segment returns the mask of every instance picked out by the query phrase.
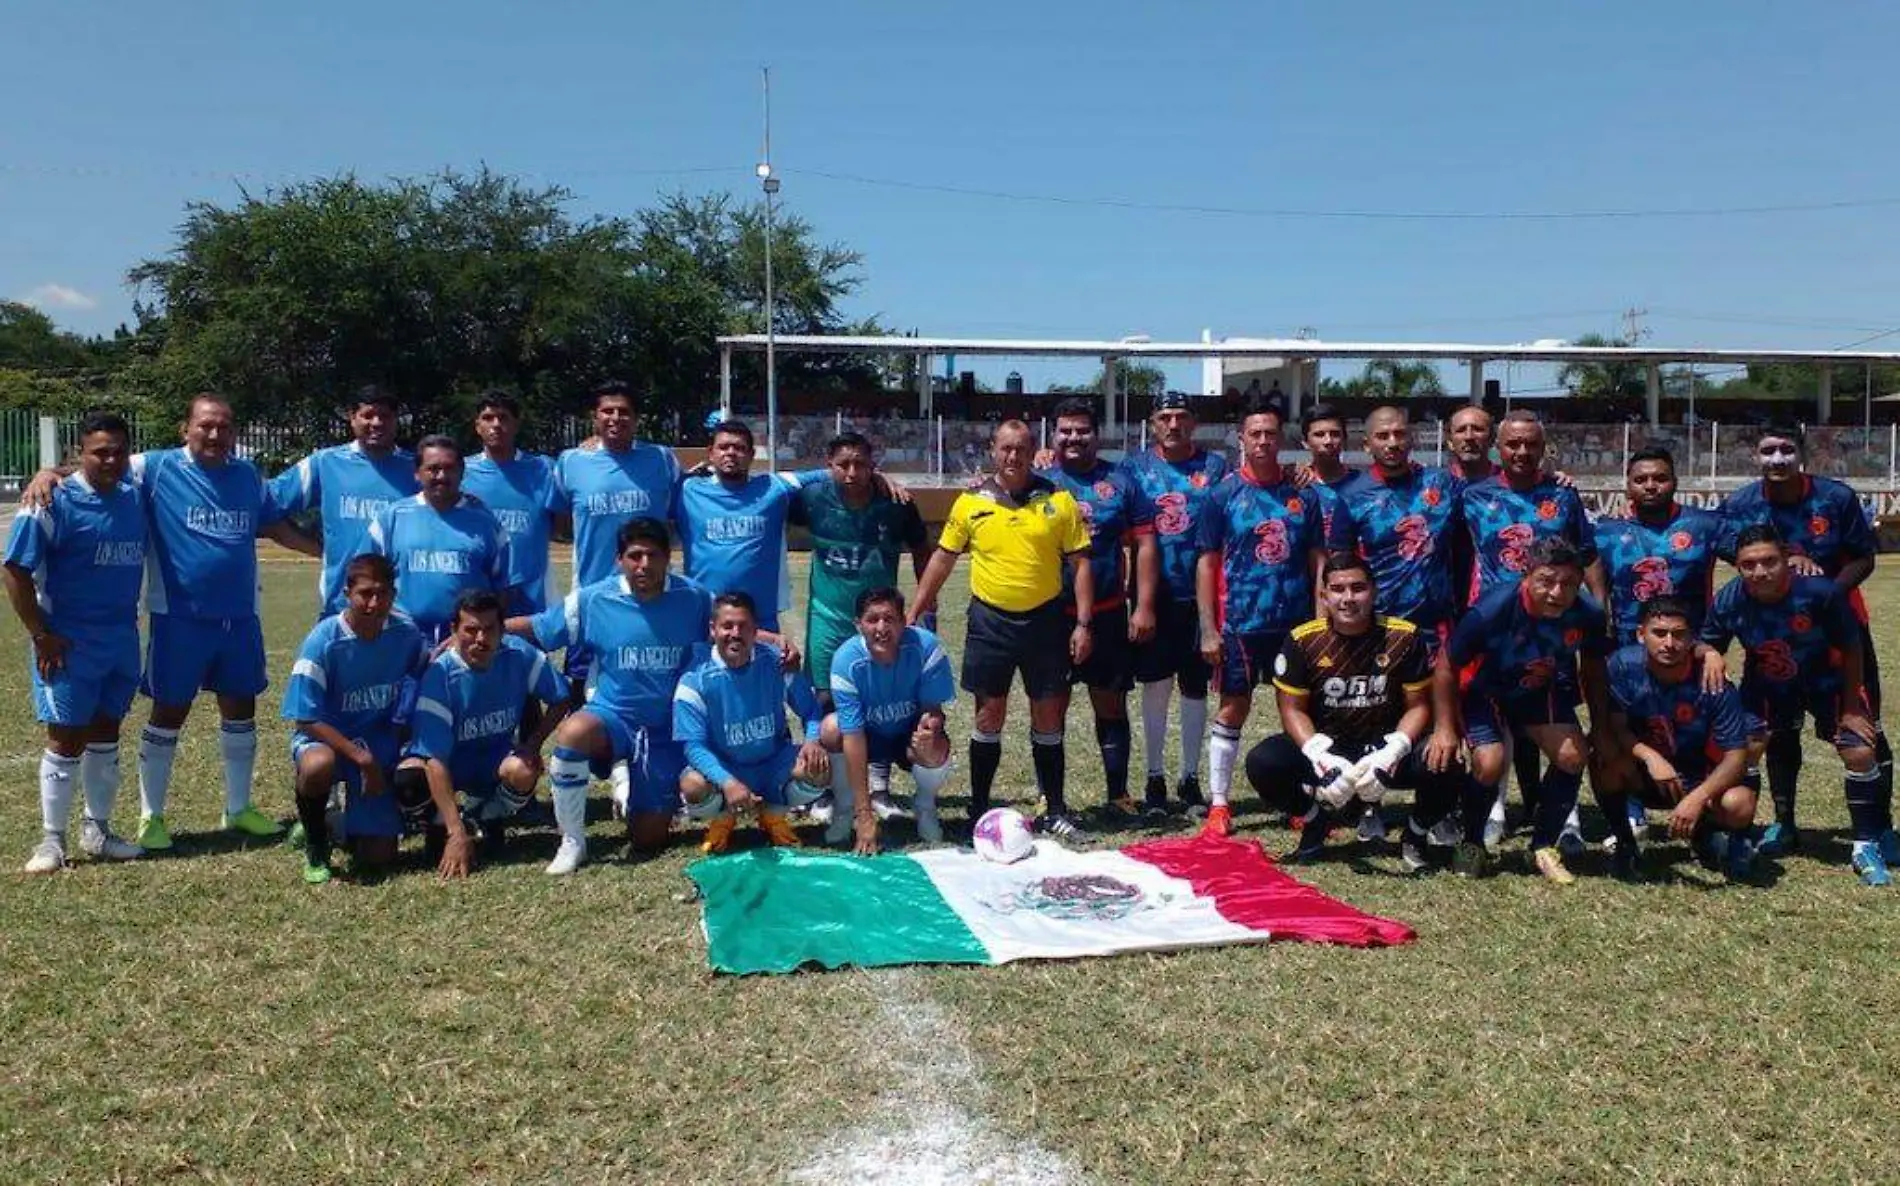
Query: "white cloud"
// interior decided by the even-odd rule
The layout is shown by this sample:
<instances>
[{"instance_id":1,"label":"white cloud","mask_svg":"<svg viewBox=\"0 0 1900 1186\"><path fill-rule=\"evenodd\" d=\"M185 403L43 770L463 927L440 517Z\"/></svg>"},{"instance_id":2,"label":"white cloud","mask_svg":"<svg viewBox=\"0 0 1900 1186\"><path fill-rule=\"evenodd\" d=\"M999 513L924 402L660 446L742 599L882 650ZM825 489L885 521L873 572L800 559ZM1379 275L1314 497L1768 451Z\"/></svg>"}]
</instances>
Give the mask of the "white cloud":
<instances>
[{"instance_id":1,"label":"white cloud","mask_svg":"<svg viewBox=\"0 0 1900 1186\"><path fill-rule=\"evenodd\" d=\"M20 298L22 303L43 309L72 310L92 310L98 307L98 302L95 298L69 286L56 283L46 283L33 289Z\"/></svg>"}]
</instances>

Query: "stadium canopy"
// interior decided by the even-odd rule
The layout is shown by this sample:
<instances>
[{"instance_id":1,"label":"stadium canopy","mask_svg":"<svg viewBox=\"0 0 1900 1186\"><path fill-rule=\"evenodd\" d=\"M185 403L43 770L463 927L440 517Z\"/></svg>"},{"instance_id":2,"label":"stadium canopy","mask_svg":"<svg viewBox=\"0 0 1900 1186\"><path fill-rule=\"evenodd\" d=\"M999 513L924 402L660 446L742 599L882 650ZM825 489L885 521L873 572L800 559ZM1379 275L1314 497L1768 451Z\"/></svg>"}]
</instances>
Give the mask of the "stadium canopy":
<instances>
[{"instance_id":1,"label":"stadium canopy","mask_svg":"<svg viewBox=\"0 0 1900 1186\"><path fill-rule=\"evenodd\" d=\"M1489 362L1519 363L1622 362L1643 365L1647 378L1647 418L1652 425L1661 422L1661 368L1671 364L1797 364L1818 366L1817 422L1826 423L1832 401L1832 378L1835 367L1900 364L1900 352L1851 350L1726 349L1689 346L1578 346L1558 341L1506 344L1438 342L1332 342L1303 338L1231 338L1201 341L1004 339L891 336L745 334L720 337L722 407L730 408L732 353L774 351L919 357L919 414L928 414L934 401L929 376L933 356L1087 357L1101 360L1112 388L1105 393L1109 422L1122 422L1111 361L1124 358L1168 359L1279 358L1296 361L1402 359L1459 361L1470 368L1470 400L1480 402L1484 391L1484 367ZM1304 391L1292 391L1290 414L1297 414Z\"/></svg>"}]
</instances>

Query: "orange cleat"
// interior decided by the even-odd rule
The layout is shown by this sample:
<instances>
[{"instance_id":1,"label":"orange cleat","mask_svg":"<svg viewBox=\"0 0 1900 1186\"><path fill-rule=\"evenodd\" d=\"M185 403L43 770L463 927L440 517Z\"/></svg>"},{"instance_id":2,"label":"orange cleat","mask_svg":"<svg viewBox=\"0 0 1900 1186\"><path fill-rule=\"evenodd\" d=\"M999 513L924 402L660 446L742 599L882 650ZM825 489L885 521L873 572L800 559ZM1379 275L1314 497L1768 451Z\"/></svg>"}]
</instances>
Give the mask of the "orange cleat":
<instances>
[{"instance_id":1,"label":"orange cleat","mask_svg":"<svg viewBox=\"0 0 1900 1186\"><path fill-rule=\"evenodd\" d=\"M801 842L788 816L779 812L761 811L758 816L758 824L771 845L777 847L799 847Z\"/></svg>"},{"instance_id":2,"label":"orange cleat","mask_svg":"<svg viewBox=\"0 0 1900 1186\"><path fill-rule=\"evenodd\" d=\"M701 847L702 852L709 855L717 855L727 851L737 823L736 817L728 812L715 817L707 823Z\"/></svg>"},{"instance_id":3,"label":"orange cleat","mask_svg":"<svg viewBox=\"0 0 1900 1186\"><path fill-rule=\"evenodd\" d=\"M1223 837L1231 836L1235 830L1230 807L1225 804L1217 804L1209 807L1202 830L1202 834Z\"/></svg>"}]
</instances>

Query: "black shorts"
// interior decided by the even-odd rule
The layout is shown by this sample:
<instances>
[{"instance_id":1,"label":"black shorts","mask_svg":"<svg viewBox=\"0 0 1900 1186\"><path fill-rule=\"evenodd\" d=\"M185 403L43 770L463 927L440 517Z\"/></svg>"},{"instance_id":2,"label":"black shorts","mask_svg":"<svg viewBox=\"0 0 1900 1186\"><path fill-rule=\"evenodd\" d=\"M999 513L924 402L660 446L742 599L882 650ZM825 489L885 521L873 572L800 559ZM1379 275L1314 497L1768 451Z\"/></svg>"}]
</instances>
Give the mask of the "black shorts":
<instances>
[{"instance_id":1,"label":"black shorts","mask_svg":"<svg viewBox=\"0 0 1900 1186\"><path fill-rule=\"evenodd\" d=\"M1134 678L1143 683L1177 679L1184 695L1197 699L1205 696L1212 672L1201 655L1198 607L1191 599L1174 599L1164 593L1158 597L1155 608L1156 628L1149 642L1132 647Z\"/></svg>"},{"instance_id":2,"label":"black shorts","mask_svg":"<svg viewBox=\"0 0 1900 1186\"><path fill-rule=\"evenodd\" d=\"M1091 653L1086 662L1072 667L1070 682L1084 684L1091 690L1126 692L1133 686L1134 647L1128 640L1128 617L1125 605L1104 611L1097 610L1092 618Z\"/></svg>"},{"instance_id":3,"label":"black shorts","mask_svg":"<svg viewBox=\"0 0 1900 1186\"><path fill-rule=\"evenodd\" d=\"M1070 684L1069 637L1073 627L1057 598L1024 613L1007 612L972 597L968 610L961 683L965 692L988 697L1006 696L1017 673L1021 674L1026 695L1033 701L1065 694Z\"/></svg>"},{"instance_id":4,"label":"black shorts","mask_svg":"<svg viewBox=\"0 0 1900 1186\"><path fill-rule=\"evenodd\" d=\"M1859 627L1860 631L1863 659L1863 683L1872 716L1878 718L1882 701L1879 670L1874 641L1869 624L1861 623Z\"/></svg>"}]
</instances>

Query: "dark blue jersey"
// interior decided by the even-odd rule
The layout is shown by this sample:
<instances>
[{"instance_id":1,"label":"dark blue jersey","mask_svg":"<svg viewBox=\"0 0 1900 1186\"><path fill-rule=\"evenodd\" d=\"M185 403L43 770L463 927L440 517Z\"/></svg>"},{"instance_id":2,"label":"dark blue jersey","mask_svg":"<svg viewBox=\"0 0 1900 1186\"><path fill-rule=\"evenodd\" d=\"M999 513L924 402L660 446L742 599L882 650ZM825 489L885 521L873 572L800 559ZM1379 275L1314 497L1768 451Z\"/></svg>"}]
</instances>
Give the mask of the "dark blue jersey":
<instances>
[{"instance_id":1,"label":"dark blue jersey","mask_svg":"<svg viewBox=\"0 0 1900 1186\"><path fill-rule=\"evenodd\" d=\"M1690 626L1698 628L1713 594L1714 568L1724 524L1720 514L1698 508L1674 506L1665 521L1653 525L1634 516L1599 520L1595 526L1595 544L1609 580L1615 637L1619 643L1634 643L1643 602L1667 595L1681 599L1693 615Z\"/></svg>"},{"instance_id":2,"label":"dark blue jersey","mask_svg":"<svg viewBox=\"0 0 1900 1186\"><path fill-rule=\"evenodd\" d=\"M1213 487L1231 471L1224 454L1199 449L1187 460L1173 463L1162 457L1158 449L1152 448L1125 458L1121 467L1147 502L1159 551L1163 592L1170 597L1191 603L1195 597L1196 568L1200 552L1197 528Z\"/></svg>"},{"instance_id":3,"label":"dark blue jersey","mask_svg":"<svg viewBox=\"0 0 1900 1186\"><path fill-rule=\"evenodd\" d=\"M1718 693L1704 692L1699 666L1691 663L1683 678L1669 683L1651 672L1643 646L1630 644L1616 651L1607 662L1608 688L1612 711L1624 715L1635 738L1659 752L1675 767L1688 789L1704 780L1726 752L1745 748L1748 728L1742 702L1734 687L1726 682Z\"/></svg>"},{"instance_id":4,"label":"dark blue jersey","mask_svg":"<svg viewBox=\"0 0 1900 1186\"><path fill-rule=\"evenodd\" d=\"M1794 503L1779 504L1769 501L1763 482L1756 479L1727 496L1722 507L1724 530L1719 551L1723 559L1734 562L1736 538L1745 527L1767 522L1775 526L1792 553L1813 559L1827 577L1834 579L1848 562L1876 554L1877 546L1864 508L1851 486L1833 479L1804 475L1801 497ZM1864 602L1857 588L1850 597L1851 608L1862 623L1868 619Z\"/></svg>"},{"instance_id":5,"label":"dark blue jersey","mask_svg":"<svg viewBox=\"0 0 1900 1186\"><path fill-rule=\"evenodd\" d=\"M1526 692L1555 688L1573 691L1577 686L1577 660L1580 655L1604 655L1609 649L1602 608L1587 592L1581 592L1570 608L1556 618L1535 617L1527 606L1528 592L1519 578L1486 590L1459 622L1448 643L1449 660L1469 690L1503 699Z\"/></svg>"},{"instance_id":6,"label":"dark blue jersey","mask_svg":"<svg viewBox=\"0 0 1900 1186\"><path fill-rule=\"evenodd\" d=\"M1225 477L1212 493L1198 529L1201 551L1220 554L1217 606L1223 631L1240 634L1284 632L1313 617L1312 555L1321 545L1321 512L1314 497L1284 477L1274 484L1260 484L1245 469Z\"/></svg>"},{"instance_id":7,"label":"dark blue jersey","mask_svg":"<svg viewBox=\"0 0 1900 1186\"><path fill-rule=\"evenodd\" d=\"M1128 544L1138 535L1153 534L1153 509L1126 469L1099 460L1093 468L1077 474L1059 466L1038 473L1075 497L1090 534L1090 556L1096 611L1108 610L1122 604L1129 585L1124 558ZM1064 566L1064 598L1073 597L1073 572Z\"/></svg>"},{"instance_id":8,"label":"dark blue jersey","mask_svg":"<svg viewBox=\"0 0 1900 1186\"><path fill-rule=\"evenodd\" d=\"M1458 522L1457 481L1443 469L1415 468L1395 479L1371 470L1346 490L1329 539L1329 548L1354 551L1369 564L1377 592L1379 610L1429 630L1452 619L1454 607L1450 547Z\"/></svg>"},{"instance_id":9,"label":"dark blue jersey","mask_svg":"<svg viewBox=\"0 0 1900 1186\"><path fill-rule=\"evenodd\" d=\"M1538 539L1553 537L1565 539L1578 549L1586 566L1595 559L1595 542L1585 509L1576 491L1545 478L1523 492L1512 488L1501 472L1466 486L1459 496L1460 512L1474 552L1470 597L1474 604L1496 585L1509 583L1527 570L1527 552Z\"/></svg>"},{"instance_id":10,"label":"dark blue jersey","mask_svg":"<svg viewBox=\"0 0 1900 1186\"><path fill-rule=\"evenodd\" d=\"M1772 719L1811 704L1825 704L1840 696L1842 655L1860 641L1860 629L1839 586L1825 577L1793 577L1785 597L1770 604L1748 596L1742 578L1734 578L1718 592L1701 630L1702 640L1722 651L1732 638L1744 650L1743 699L1748 708Z\"/></svg>"}]
</instances>

